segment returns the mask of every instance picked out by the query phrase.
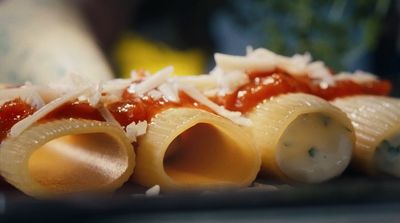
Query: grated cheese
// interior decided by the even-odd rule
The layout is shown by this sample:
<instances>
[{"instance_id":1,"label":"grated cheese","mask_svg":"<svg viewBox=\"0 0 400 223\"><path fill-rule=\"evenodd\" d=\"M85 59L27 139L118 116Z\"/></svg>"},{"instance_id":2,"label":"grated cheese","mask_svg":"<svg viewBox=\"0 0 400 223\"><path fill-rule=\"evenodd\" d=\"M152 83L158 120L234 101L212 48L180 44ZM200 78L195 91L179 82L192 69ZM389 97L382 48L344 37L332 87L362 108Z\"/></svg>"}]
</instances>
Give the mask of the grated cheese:
<instances>
[{"instance_id":1,"label":"grated cheese","mask_svg":"<svg viewBox=\"0 0 400 223\"><path fill-rule=\"evenodd\" d=\"M316 79L320 81L320 85L323 84L330 86L334 85L335 84L333 76L330 72L328 68L325 66L323 62L319 61L315 61L315 62L310 63L307 68L307 72L310 77Z\"/></svg>"},{"instance_id":2,"label":"grated cheese","mask_svg":"<svg viewBox=\"0 0 400 223\"><path fill-rule=\"evenodd\" d=\"M120 124L114 117L110 111L105 107L104 106L100 106L98 109L98 110L103 118L108 122L113 123L119 126L122 130L123 128Z\"/></svg>"},{"instance_id":3,"label":"grated cheese","mask_svg":"<svg viewBox=\"0 0 400 223\"><path fill-rule=\"evenodd\" d=\"M98 107L98 106L100 102L102 91L102 85L103 84L99 83L94 86L91 86L89 91L87 93L80 96L78 98L79 101L86 101L88 102L90 106L94 107Z\"/></svg>"},{"instance_id":4,"label":"grated cheese","mask_svg":"<svg viewBox=\"0 0 400 223\"><path fill-rule=\"evenodd\" d=\"M65 103L73 100L77 98L81 95L91 90L91 87L87 87L76 91L72 92L54 100L47 104L42 107L30 116L20 121L13 126L10 131L10 136L12 137L16 137L26 129L39 120L44 117L52 111L59 107Z\"/></svg>"},{"instance_id":5,"label":"grated cheese","mask_svg":"<svg viewBox=\"0 0 400 223\"><path fill-rule=\"evenodd\" d=\"M29 104L38 109L44 106L45 103L43 99L38 92L35 87L31 86L27 86L27 87L14 88L0 89L0 105L4 104L6 102L14 99L19 98Z\"/></svg>"},{"instance_id":6,"label":"grated cheese","mask_svg":"<svg viewBox=\"0 0 400 223\"><path fill-rule=\"evenodd\" d=\"M243 71L241 71L237 70L224 72L221 68L217 67L210 72L210 76L214 77L215 80L218 86L217 85L218 91L218 95L222 96L231 93L241 86L245 84L250 82L250 80L247 74Z\"/></svg>"},{"instance_id":7,"label":"grated cheese","mask_svg":"<svg viewBox=\"0 0 400 223\"><path fill-rule=\"evenodd\" d=\"M378 79L377 76L373 75L373 74L358 70L353 73L346 72L342 72L334 76L334 80L350 80L355 82L356 83L362 84L368 82L375 81Z\"/></svg>"},{"instance_id":8,"label":"grated cheese","mask_svg":"<svg viewBox=\"0 0 400 223\"><path fill-rule=\"evenodd\" d=\"M177 88L174 84L175 83L164 83L158 87L158 89L165 98L169 101L175 102L179 102L180 101Z\"/></svg>"},{"instance_id":9,"label":"grated cheese","mask_svg":"<svg viewBox=\"0 0 400 223\"><path fill-rule=\"evenodd\" d=\"M174 70L172 66L169 66L159 71L153 75L148 77L142 82L138 84L132 85L133 86L128 88L129 93L134 93L141 97L142 96L149 91L155 88L156 88L167 81L168 77L173 71Z\"/></svg>"},{"instance_id":10,"label":"grated cheese","mask_svg":"<svg viewBox=\"0 0 400 223\"><path fill-rule=\"evenodd\" d=\"M140 121L136 124L135 122L130 123L126 128L126 133L127 137L132 141L130 142L136 142L138 136L144 135L146 133L147 129L147 121Z\"/></svg>"},{"instance_id":11,"label":"grated cheese","mask_svg":"<svg viewBox=\"0 0 400 223\"><path fill-rule=\"evenodd\" d=\"M160 186L158 185L156 185L152 187L145 192L145 195L148 196L156 196L160 194Z\"/></svg>"},{"instance_id":12,"label":"grated cheese","mask_svg":"<svg viewBox=\"0 0 400 223\"><path fill-rule=\"evenodd\" d=\"M214 89L218 87L217 83L215 79L215 76L211 75L206 75L202 74L204 75L188 76L184 76L174 77L172 80L173 82L181 84L187 84L193 86L202 91L204 91Z\"/></svg>"},{"instance_id":13,"label":"grated cheese","mask_svg":"<svg viewBox=\"0 0 400 223\"><path fill-rule=\"evenodd\" d=\"M225 71L239 70L242 71L271 71L275 69L276 65L276 57L254 57L236 56L224 54L216 53L215 52L214 56L217 66L221 68Z\"/></svg>"},{"instance_id":14,"label":"grated cheese","mask_svg":"<svg viewBox=\"0 0 400 223\"><path fill-rule=\"evenodd\" d=\"M112 79L114 80L109 80L103 83L103 88L102 92L101 101L105 103L111 103L120 100L125 89L129 87L134 79Z\"/></svg>"},{"instance_id":15,"label":"grated cheese","mask_svg":"<svg viewBox=\"0 0 400 223\"><path fill-rule=\"evenodd\" d=\"M179 89L180 89L193 99L206 106L218 114L240 125L247 126L251 126L252 124L251 120L244 117L242 115L240 112L234 112L227 110L222 106L220 106L216 104L209 99L195 88L190 86L179 85Z\"/></svg>"},{"instance_id":16,"label":"grated cheese","mask_svg":"<svg viewBox=\"0 0 400 223\"><path fill-rule=\"evenodd\" d=\"M152 98L152 99L157 100L161 99L163 96L163 94L158 90L155 89L151 90L146 94Z\"/></svg>"}]
</instances>

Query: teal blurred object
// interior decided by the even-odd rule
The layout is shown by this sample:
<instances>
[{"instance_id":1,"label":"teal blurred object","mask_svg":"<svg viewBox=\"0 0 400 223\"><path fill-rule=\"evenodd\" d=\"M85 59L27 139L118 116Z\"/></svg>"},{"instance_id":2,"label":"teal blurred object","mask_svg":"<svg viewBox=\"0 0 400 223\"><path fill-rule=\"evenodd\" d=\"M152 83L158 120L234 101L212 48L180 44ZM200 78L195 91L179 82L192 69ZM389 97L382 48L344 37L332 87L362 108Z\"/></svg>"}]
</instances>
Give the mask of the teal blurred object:
<instances>
[{"instance_id":1,"label":"teal blurred object","mask_svg":"<svg viewBox=\"0 0 400 223\"><path fill-rule=\"evenodd\" d=\"M345 70L365 69L370 71L369 57L376 47L381 29L381 24L390 6L391 0L381 0L377 1L369 0L362 1L336 0L322 1L312 0L292 1L270 0L260 0L252 1L236 0L231 3L230 10L224 12L222 16L216 17L217 24L231 24L233 31L225 36L231 38L234 33L247 33L248 37L257 35L258 39L253 38L254 47L265 47L280 54L291 55L298 53L310 52L314 59L321 60L333 69L338 71ZM233 51L228 47L222 46L222 51ZM236 46L239 44L230 44Z\"/></svg>"}]
</instances>

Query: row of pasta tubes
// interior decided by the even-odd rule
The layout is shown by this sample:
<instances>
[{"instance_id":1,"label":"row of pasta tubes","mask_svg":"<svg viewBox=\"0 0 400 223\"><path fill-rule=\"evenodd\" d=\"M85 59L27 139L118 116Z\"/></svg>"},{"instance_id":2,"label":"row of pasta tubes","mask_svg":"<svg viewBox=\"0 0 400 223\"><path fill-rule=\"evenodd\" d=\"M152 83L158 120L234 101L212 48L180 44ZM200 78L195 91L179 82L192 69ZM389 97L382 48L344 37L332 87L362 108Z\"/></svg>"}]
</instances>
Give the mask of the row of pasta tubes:
<instances>
[{"instance_id":1,"label":"row of pasta tubes","mask_svg":"<svg viewBox=\"0 0 400 223\"><path fill-rule=\"evenodd\" d=\"M0 91L0 121L6 134L0 145L0 173L5 180L26 194L36 197L50 197L79 192L113 192L129 181L148 187L159 185L162 191L204 190L250 186L257 177L274 178L290 183L320 183L340 176L350 163L369 175L384 174L400 177L400 100L378 94L386 94L372 89L379 80L369 74L352 74L335 76L321 63L311 62L309 55L281 56L264 49L257 49L248 51L247 56L215 55L217 67L209 74L189 77L172 77L170 67L152 75L134 71L131 79L109 81L101 88L70 85L41 86L3 87ZM20 117L26 111L17 106L16 98L36 108L32 113L5 128L10 118ZM345 91L341 83L349 83L359 86L360 90L344 94L336 92L341 97L323 97L325 91ZM179 92L183 92L190 100L190 104L180 105ZM122 114L137 121L127 125L118 117ZM128 96L130 101L111 111L110 104L126 101ZM246 109L241 107L248 100L254 104ZM64 108L67 103L74 104L74 110ZM148 114L141 121L135 117L144 113ZM87 115L94 110L103 116ZM93 109L79 107L80 102ZM63 115L50 116L56 111ZM154 112L154 103L159 106ZM142 113L135 113L140 107ZM303 89L298 83L308 87Z\"/></svg>"}]
</instances>

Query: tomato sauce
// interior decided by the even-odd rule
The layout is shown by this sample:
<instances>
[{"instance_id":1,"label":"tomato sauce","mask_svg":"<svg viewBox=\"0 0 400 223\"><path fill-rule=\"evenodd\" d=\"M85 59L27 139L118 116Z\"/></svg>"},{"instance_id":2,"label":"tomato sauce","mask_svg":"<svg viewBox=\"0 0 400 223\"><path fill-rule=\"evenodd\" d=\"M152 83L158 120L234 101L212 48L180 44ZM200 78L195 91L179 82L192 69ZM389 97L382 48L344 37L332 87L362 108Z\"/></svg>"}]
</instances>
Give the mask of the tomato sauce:
<instances>
[{"instance_id":1,"label":"tomato sauce","mask_svg":"<svg viewBox=\"0 0 400 223\"><path fill-rule=\"evenodd\" d=\"M300 92L312 94L328 100L332 100L338 97L342 97L361 94L382 95L388 95L391 89L391 84L387 81L373 81L363 84L359 84L349 80L344 80L336 81L335 85L329 86L323 86L308 77L292 76L281 70L275 70L271 72L253 72L249 73L250 82L241 87L232 93L222 96L211 97L210 99L216 103L223 106L228 110L239 111L243 113L247 112L261 102L272 97L287 93L291 93ZM197 102L183 92L179 92L180 101L176 102L170 101L163 97L156 100L148 96L140 97L132 93L125 89L121 100L108 105L107 108L118 122L123 126L126 126L133 122L146 121L150 121L158 113L169 108L188 107L201 109L213 112L211 109ZM19 98L18 98L5 103L0 106L0 142L6 137L9 131L14 124L34 113L36 109ZM98 110L85 102L74 101L66 103L50 113L40 121L65 118L79 118L103 121L104 119Z\"/></svg>"},{"instance_id":2,"label":"tomato sauce","mask_svg":"<svg viewBox=\"0 0 400 223\"><path fill-rule=\"evenodd\" d=\"M44 117L42 120L58 119L67 118L78 118L94 120L102 121L104 120L98 109L91 106L87 103L86 102L72 101L74 102L66 103L59 107Z\"/></svg>"},{"instance_id":3,"label":"tomato sauce","mask_svg":"<svg viewBox=\"0 0 400 223\"><path fill-rule=\"evenodd\" d=\"M209 108L196 102L183 92L179 92L180 102L174 102L170 101L163 97L157 100L154 99L149 96L140 97L136 95L125 90L122 96L122 100L111 104L107 106L107 107L114 117L122 126L126 126L133 122L146 121L150 122L151 119L158 113L165 110L170 108L187 107L197 108L206 110L210 111Z\"/></svg>"},{"instance_id":4,"label":"tomato sauce","mask_svg":"<svg viewBox=\"0 0 400 223\"><path fill-rule=\"evenodd\" d=\"M0 106L0 141L2 141L6 137L10 130L12 126L21 120L29 116L37 110L29 104L25 102L19 98L15 99L7 102Z\"/></svg>"},{"instance_id":5,"label":"tomato sauce","mask_svg":"<svg viewBox=\"0 0 400 223\"><path fill-rule=\"evenodd\" d=\"M292 76L281 70L275 70L271 72L253 72L249 73L250 82L236 90L235 92L222 96L216 96L211 98L213 101L229 110L235 111L239 111L243 113L247 112L264 100L286 93L299 93L299 92L311 94L318 96L327 100L332 100L338 97L342 97L361 94L382 95L388 95L391 89L391 84L387 81L373 81L363 84L359 84L349 80L344 80L336 81L334 86L322 86L317 82L307 77L297 76Z\"/></svg>"},{"instance_id":6,"label":"tomato sauce","mask_svg":"<svg viewBox=\"0 0 400 223\"><path fill-rule=\"evenodd\" d=\"M391 90L391 83L385 80L381 80L373 81L361 84L356 83L350 80L339 80L335 82L335 85L325 87L318 84L314 84L312 80L308 80L309 85L311 89L311 94L318 96L327 100L333 100L336 98L357 95L365 94L370 95L388 95Z\"/></svg>"}]
</instances>

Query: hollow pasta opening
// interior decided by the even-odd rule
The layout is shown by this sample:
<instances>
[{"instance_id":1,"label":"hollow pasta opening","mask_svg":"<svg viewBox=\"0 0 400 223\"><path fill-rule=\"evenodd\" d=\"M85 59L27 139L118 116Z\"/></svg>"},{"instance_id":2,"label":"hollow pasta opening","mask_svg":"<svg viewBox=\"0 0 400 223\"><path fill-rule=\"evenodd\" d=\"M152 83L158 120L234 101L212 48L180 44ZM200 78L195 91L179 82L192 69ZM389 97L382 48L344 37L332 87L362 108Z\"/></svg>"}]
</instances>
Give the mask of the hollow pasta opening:
<instances>
[{"instance_id":1,"label":"hollow pasta opening","mask_svg":"<svg viewBox=\"0 0 400 223\"><path fill-rule=\"evenodd\" d=\"M217 128L209 124L203 123L199 123L183 132L174 139L167 148L163 161L164 169L168 176L178 183L186 186L195 185L208 185L240 183L244 179L248 179L248 172L255 166L249 160L248 155L241 146L239 142Z\"/></svg>"},{"instance_id":2,"label":"hollow pasta opening","mask_svg":"<svg viewBox=\"0 0 400 223\"><path fill-rule=\"evenodd\" d=\"M290 178L300 182L313 183L325 181L342 173L350 161L353 145L352 130L346 127L345 123L335 119L334 115L317 112L312 113L301 114L291 121L279 139L277 146L277 152L276 159L279 167L284 174Z\"/></svg>"},{"instance_id":3,"label":"hollow pasta opening","mask_svg":"<svg viewBox=\"0 0 400 223\"><path fill-rule=\"evenodd\" d=\"M120 177L126 170L128 166L128 158L121 142L117 139L105 133L84 133L86 134L67 135L53 139L34 151L29 160L29 170L33 179L51 191L62 193L86 191L94 191L103 187L109 184Z\"/></svg>"}]
</instances>

